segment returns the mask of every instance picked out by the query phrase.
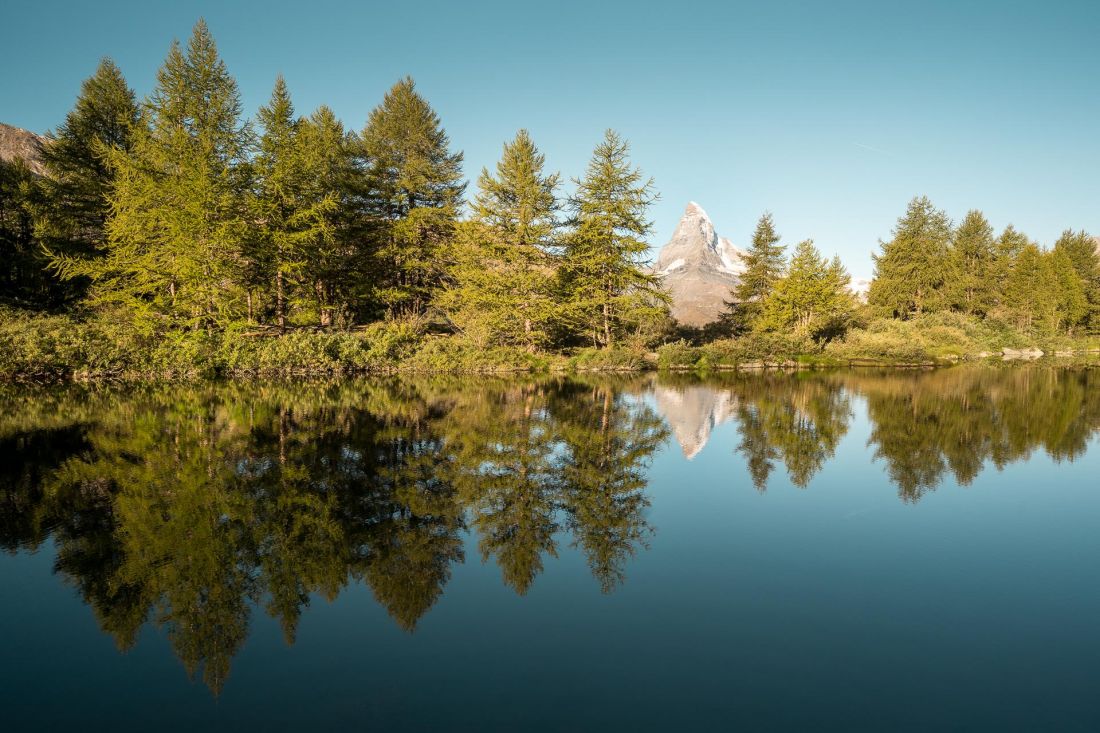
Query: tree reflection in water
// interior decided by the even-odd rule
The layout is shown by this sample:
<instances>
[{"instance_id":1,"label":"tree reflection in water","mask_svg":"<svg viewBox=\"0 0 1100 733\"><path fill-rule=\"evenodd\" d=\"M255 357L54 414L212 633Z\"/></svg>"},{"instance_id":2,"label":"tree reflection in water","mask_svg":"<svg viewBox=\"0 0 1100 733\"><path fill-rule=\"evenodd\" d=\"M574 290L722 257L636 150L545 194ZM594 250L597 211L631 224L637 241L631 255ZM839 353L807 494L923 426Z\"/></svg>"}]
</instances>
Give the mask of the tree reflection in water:
<instances>
[{"instance_id":1,"label":"tree reflection in water","mask_svg":"<svg viewBox=\"0 0 1100 733\"><path fill-rule=\"evenodd\" d=\"M564 541L580 551L600 588L608 593L625 580L627 563L653 532L646 519L648 461L673 432L689 459L701 451L718 423L734 421L749 481L762 492L781 463L794 486L805 488L834 454L856 411L865 409L870 429L869 447L905 501L916 501L950 475L965 486L988 465L999 468L1041 449L1058 461L1081 456L1100 425L1100 397L1095 372L1035 368L955 369L927 372L848 372L628 379L434 380L142 387L125 391L72 388L35 392L6 387L0 396L11 409L0 417L0 544L9 551L36 547L53 538L56 572L74 586L121 649L131 648L145 623L162 627L187 670L218 692L247 634L251 610L258 605L279 622L290 644L312 595L334 600L349 583L364 582L399 626L411 632L442 594L455 563L464 561L465 533L474 534L481 560L497 564L504 584L525 595Z\"/></svg>"}]
</instances>

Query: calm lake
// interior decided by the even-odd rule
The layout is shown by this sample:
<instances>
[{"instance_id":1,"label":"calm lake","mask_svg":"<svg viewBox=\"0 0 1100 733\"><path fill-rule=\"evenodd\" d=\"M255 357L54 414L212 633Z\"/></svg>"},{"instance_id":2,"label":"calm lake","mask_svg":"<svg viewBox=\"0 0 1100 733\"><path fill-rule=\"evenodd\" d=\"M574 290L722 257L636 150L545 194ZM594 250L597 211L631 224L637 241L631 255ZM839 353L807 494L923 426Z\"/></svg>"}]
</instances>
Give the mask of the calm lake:
<instances>
[{"instance_id":1,"label":"calm lake","mask_svg":"<svg viewBox=\"0 0 1100 733\"><path fill-rule=\"evenodd\" d=\"M0 704L3 730L557 730L1100 730L1100 370L1014 366L915 371L640 377L446 378L0 390Z\"/></svg>"}]
</instances>

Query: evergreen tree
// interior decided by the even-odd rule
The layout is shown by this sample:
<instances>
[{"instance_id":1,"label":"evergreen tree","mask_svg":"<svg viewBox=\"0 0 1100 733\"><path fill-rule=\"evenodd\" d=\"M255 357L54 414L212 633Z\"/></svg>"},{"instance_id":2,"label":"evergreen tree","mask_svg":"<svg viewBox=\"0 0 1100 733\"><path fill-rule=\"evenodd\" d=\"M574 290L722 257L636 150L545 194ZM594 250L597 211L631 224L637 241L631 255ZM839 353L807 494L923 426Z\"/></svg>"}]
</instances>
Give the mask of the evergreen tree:
<instances>
[{"instance_id":1,"label":"evergreen tree","mask_svg":"<svg viewBox=\"0 0 1100 733\"><path fill-rule=\"evenodd\" d=\"M984 315L993 307L995 297L993 276L995 269L996 248L992 228L982 213L977 210L970 210L954 233L952 250L954 275L950 284L952 293L951 298L954 305L964 312L973 315Z\"/></svg>"},{"instance_id":2,"label":"evergreen tree","mask_svg":"<svg viewBox=\"0 0 1100 733\"><path fill-rule=\"evenodd\" d=\"M440 249L451 235L465 189L462 179L462 152L450 153L449 141L438 116L416 90L412 78L404 78L388 91L382 103L371 112L361 136L361 152L367 163L365 197L371 212L380 224L374 232L377 243L375 281L380 302L391 315L422 312L442 277L439 262Z\"/></svg>"},{"instance_id":3,"label":"evergreen tree","mask_svg":"<svg viewBox=\"0 0 1100 733\"><path fill-rule=\"evenodd\" d=\"M1003 311L1004 302L1009 279L1012 273L1017 258L1024 249L1033 242L1023 233L1018 231L1010 223L996 240L994 248L995 255L992 275L993 279L993 299L998 310Z\"/></svg>"},{"instance_id":4,"label":"evergreen tree","mask_svg":"<svg viewBox=\"0 0 1100 733\"><path fill-rule=\"evenodd\" d=\"M352 192L353 181L360 172L353 163L351 138L329 107L323 105L307 119L301 121L300 148L305 151L314 184L310 189L314 201L331 200L335 205L325 214L330 236L322 237L308 253L307 274L315 292L318 321L321 326L330 326L336 312L347 318L351 307L365 300L370 292L368 251L361 233L361 217Z\"/></svg>"},{"instance_id":5,"label":"evergreen tree","mask_svg":"<svg viewBox=\"0 0 1100 733\"><path fill-rule=\"evenodd\" d=\"M1047 321L1054 330L1064 330L1070 333L1085 323L1090 311L1090 307L1085 286L1067 250L1057 248L1046 254L1049 285L1054 295L1050 300L1049 306L1052 310L1047 317Z\"/></svg>"},{"instance_id":6,"label":"evergreen tree","mask_svg":"<svg viewBox=\"0 0 1100 733\"><path fill-rule=\"evenodd\" d=\"M868 296L868 302L900 318L943 309L947 304L945 287L951 276L950 257L951 223L946 214L936 209L927 197L918 197L909 202L906 214L899 219L890 241L881 243L881 253L873 256L875 264L875 274Z\"/></svg>"},{"instance_id":7,"label":"evergreen tree","mask_svg":"<svg viewBox=\"0 0 1100 733\"><path fill-rule=\"evenodd\" d=\"M1065 230L1054 245L1054 251L1062 253L1067 257L1080 280L1087 302L1086 312L1081 318L1082 323L1093 333L1100 332L1100 243L1084 231L1075 232L1071 230Z\"/></svg>"},{"instance_id":8,"label":"evergreen tree","mask_svg":"<svg viewBox=\"0 0 1100 733\"><path fill-rule=\"evenodd\" d=\"M760 304L771 292L775 284L783 275L785 268L785 246L779 244L781 238L775 229L771 213L765 213L758 221L748 252L744 260L746 268L732 294L734 299L727 306L734 322L734 330L738 332L749 330L760 313Z\"/></svg>"},{"instance_id":9,"label":"evergreen tree","mask_svg":"<svg viewBox=\"0 0 1100 733\"><path fill-rule=\"evenodd\" d=\"M93 76L84 81L74 107L42 148L40 156L48 174L40 182L39 203L35 212L36 235L46 249L57 255L92 257L100 255L106 247L106 226L110 211L110 198L115 176L108 159L111 151L128 153L133 129L138 123L138 110L133 91L129 88L121 72L111 59L103 58ZM79 295L87 285L84 280L72 281L73 295Z\"/></svg>"},{"instance_id":10,"label":"evergreen tree","mask_svg":"<svg viewBox=\"0 0 1100 733\"><path fill-rule=\"evenodd\" d=\"M496 340L524 345L531 351L548 342L557 307L553 290L553 248L555 244L558 174L544 174L545 158L537 149L526 130L520 130L512 142L506 143L494 177L484 168L479 178L479 192L474 203L474 225L465 227L462 235L456 238L455 260L452 269L453 286L441 295L441 301L457 324L466 332L492 333Z\"/></svg>"},{"instance_id":11,"label":"evergreen tree","mask_svg":"<svg viewBox=\"0 0 1100 733\"><path fill-rule=\"evenodd\" d=\"M0 301L19 306L40 308L54 305L62 299L55 279L50 277L46 268L48 264L35 237L33 216L35 191L35 175L22 160L7 161L0 159Z\"/></svg>"},{"instance_id":12,"label":"evergreen tree","mask_svg":"<svg viewBox=\"0 0 1100 733\"><path fill-rule=\"evenodd\" d=\"M307 145L300 133L303 124L294 116L294 109L284 80L281 76L277 79L269 104L259 110L259 120L263 130L254 167L257 184L255 202L258 220L264 223L260 234L262 241L258 251L262 271L268 272L274 281L275 297L275 318L280 329L286 329L288 290L306 281L307 267L321 243L333 237L329 215L337 207L336 193L324 190L317 150ZM309 299L316 295L310 287L305 294Z\"/></svg>"},{"instance_id":13,"label":"evergreen tree","mask_svg":"<svg viewBox=\"0 0 1100 733\"><path fill-rule=\"evenodd\" d=\"M110 198L114 215L108 223L108 243L105 256L97 259L59 255L54 262L64 278L87 276L93 280L92 301L101 306L121 306L132 321L147 328L166 325L210 328L228 323L238 316L241 302L242 252L248 233L246 160L251 140L249 127L240 123L240 101L236 83L228 73L205 21L197 22L185 52L174 42L158 75L156 89L144 105L140 124L134 128L130 151L112 150L108 161L117 174Z\"/></svg>"},{"instance_id":14,"label":"evergreen tree","mask_svg":"<svg viewBox=\"0 0 1100 733\"><path fill-rule=\"evenodd\" d=\"M1006 283L1001 310L1002 315L1019 328L1029 332L1052 330L1055 325L1050 316L1057 308L1057 297L1052 288L1053 280L1048 259L1036 244L1030 242L1021 249L1016 257Z\"/></svg>"},{"instance_id":15,"label":"evergreen tree","mask_svg":"<svg viewBox=\"0 0 1100 733\"><path fill-rule=\"evenodd\" d=\"M787 274L776 282L772 290L763 301L757 327L765 331L790 331L815 338L830 337L843 331L854 309L854 300L848 288L851 279L837 257L827 262L814 246L811 239L798 244L792 257Z\"/></svg>"},{"instance_id":16,"label":"evergreen tree","mask_svg":"<svg viewBox=\"0 0 1100 733\"><path fill-rule=\"evenodd\" d=\"M629 163L629 144L612 130L607 130L604 139L595 149L583 179L574 179L578 189L570 202L572 231L566 240L561 273L571 319L597 346L610 347L632 322L660 313L667 298L659 288L658 279L642 269L642 259L649 250L645 238L653 229L646 217L649 207L657 198L652 181Z\"/></svg>"}]
</instances>

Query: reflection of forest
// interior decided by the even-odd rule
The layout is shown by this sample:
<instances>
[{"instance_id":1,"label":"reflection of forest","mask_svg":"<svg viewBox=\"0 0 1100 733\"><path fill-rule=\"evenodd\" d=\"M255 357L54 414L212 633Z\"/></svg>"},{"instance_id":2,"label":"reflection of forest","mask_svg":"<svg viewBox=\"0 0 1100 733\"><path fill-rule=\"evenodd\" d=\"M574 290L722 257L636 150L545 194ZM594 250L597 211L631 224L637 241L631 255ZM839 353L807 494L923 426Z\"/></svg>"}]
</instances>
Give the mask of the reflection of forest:
<instances>
[{"instance_id":1,"label":"reflection of forest","mask_svg":"<svg viewBox=\"0 0 1100 733\"><path fill-rule=\"evenodd\" d=\"M607 382L548 380L540 382L455 382L253 385L147 388L130 395L65 392L5 395L14 409L0 419L0 544L9 549L37 546L52 535L57 549L56 570L75 586L122 649L130 647L147 620L164 627L183 664L217 691L227 676L231 659L246 638L251 602L264 604L291 642L310 593L333 599L348 582L364 581L399 625L410 631L441 594L454 562L463 560L462 531L473 525L483 559L495 559L507 585L524 594L564 536L581 550L602 590L609 591L623 579L625 561L647 540L645 464L667 433L654 412Z\"/></svg>"},{"instance_id":2,"label":"reflection of forest","mask_svg":"<svg viewBox=\"0 0 1100 733\"><path fill-rule=\"evenodd\" d=\"M1100 375L1094 370L1018 368L957 368L928 371L852 371L722 376L706 380L686 375L662 377L655 388L657 405L681 442L686 456L698 453L714 425L733 418L740 438L737 450L745 459L752 483L763 492L775 467L784 464L793 485L804 488L834 453L853 416L852 398L865 399L875 457L882 460L903 501L915 501L942 482L949 472L960 485L970 484L988 462L999 469L1012 462L1025 459L1039 447L1056 460L1072 460L1085 452L1089 438L1100 429Z\"/></svg>"},{"instance_id":3,"label":"reflection of forest","mask_svg":"<svg viewBox=\"0 0 1100 733\"><path fill-rule=\"evenodd\" d=\"M949 475L966 485L987 465L1002 467L1040 448L1058 460L1079 457L1100 425L1097 372L1020 369L954 369L926 372L846 372L726 376L704 381L685 375L648 380L416 381L144 387L123 394L69 388L55 392L0 391L8 411L0 416L0 544L8 550L38 546L53 537L58 573L74 585L121 648L129 648L146 621L163 627L188 670L219 690L246 635L252 604L260 604L280 622L289 641L312 594L334 599L348 583L365 582L400 627L411 630L442 594L454 563L463 559L463 532L472 531L482 560L496 563L507 586L525 594L563 540L578 548L604 592L623 582L626 562L647 541L647 463L673 427L687 454L695 455L717 424L732 419L751 482L762 491L781 463L795 486L804 487L834 454L861 399L870 421L870 445L905 501L915 501ZM651 386L662 419L638 397Z\"/></svg>"}]
</instances>

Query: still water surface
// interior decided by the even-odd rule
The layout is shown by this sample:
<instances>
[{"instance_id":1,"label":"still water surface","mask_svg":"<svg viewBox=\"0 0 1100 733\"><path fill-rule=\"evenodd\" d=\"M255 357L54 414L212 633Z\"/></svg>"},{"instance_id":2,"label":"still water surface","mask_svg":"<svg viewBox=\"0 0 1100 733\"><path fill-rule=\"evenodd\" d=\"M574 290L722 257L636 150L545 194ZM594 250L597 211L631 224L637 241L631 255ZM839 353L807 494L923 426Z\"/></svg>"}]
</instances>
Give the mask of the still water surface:
<instances>
[{"instance_id":1,"label":"still water surface","mask_svg":"<svg viewBox=\"0 0 1100 733\"><path fill-rule=\"evenodd\" d=\"M1015 367L909 372L690 377L378 380L42 390L0 389L0 706L4 731L73 728L127 730L682 730L695 729L1098 730L1100 720L1100 371Z\"/></svg>"}]
</instances>

